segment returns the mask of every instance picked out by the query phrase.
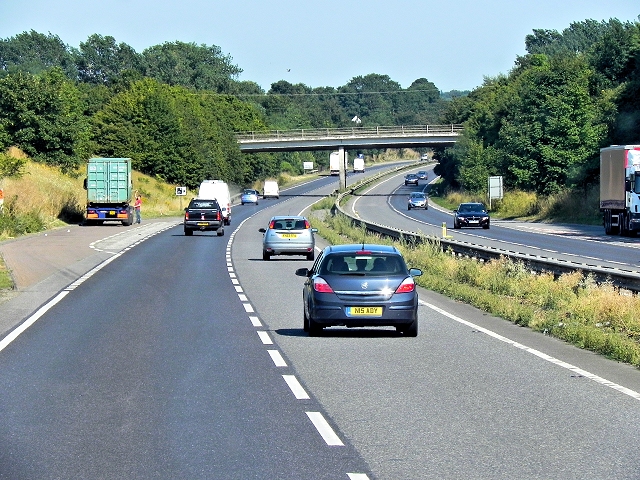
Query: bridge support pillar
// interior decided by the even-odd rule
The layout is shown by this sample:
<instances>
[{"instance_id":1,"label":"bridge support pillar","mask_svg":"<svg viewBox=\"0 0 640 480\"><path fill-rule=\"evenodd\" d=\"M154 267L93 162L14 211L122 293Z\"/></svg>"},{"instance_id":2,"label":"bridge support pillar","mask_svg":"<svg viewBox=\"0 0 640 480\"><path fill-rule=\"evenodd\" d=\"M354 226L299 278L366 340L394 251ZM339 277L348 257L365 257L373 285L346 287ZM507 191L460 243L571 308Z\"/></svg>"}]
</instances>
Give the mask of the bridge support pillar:
<instances>
[{"instance_id":1,"label":"bridge support pillar","mask_svg":"<svg viewBox=\"0 0 640 480\"><path fill-rule=\"evenodd\" d=\"M347 166L345 150L343 146L340 146L338 150L339 154L339 190L346 189L347 184L346 179Z\"/></svg>"}]
</instances>

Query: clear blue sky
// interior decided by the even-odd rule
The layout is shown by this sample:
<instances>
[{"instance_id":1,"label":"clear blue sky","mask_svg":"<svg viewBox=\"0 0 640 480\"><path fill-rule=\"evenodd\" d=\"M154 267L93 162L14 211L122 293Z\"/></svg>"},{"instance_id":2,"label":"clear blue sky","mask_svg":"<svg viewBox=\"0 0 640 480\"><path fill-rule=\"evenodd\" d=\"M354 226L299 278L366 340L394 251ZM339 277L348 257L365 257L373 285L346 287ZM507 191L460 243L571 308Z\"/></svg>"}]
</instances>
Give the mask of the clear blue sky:
<instances>
[{"instance_id":1,"label":"clear blue sky","mask_svg":"<svg viewBox=\"0 0 640 480\"><path fill-rule=\"evenodd\" d=\"M218 46L243 70L239 80L253 80L267 91L273 82L283 80L315 87L344 85L353 77L373 73L387 75L406 89L416 78L426 78L443 91L472 89L482 84L483 78L509 72L517 56L525 53L524 38L535 29L554 29L561 31L573 22L593 19L598 21L616 18L622 21L636 21L640 12L640 2L636 0L493 0L483 1L461 0L326 0L322 1L284 0L0 0L0 38L5 39L29 30L58 35L64 43L76 48L92 34L109 35L141 52L148 47L166 42L179 41Z\"/></svg>"}]
</instances>

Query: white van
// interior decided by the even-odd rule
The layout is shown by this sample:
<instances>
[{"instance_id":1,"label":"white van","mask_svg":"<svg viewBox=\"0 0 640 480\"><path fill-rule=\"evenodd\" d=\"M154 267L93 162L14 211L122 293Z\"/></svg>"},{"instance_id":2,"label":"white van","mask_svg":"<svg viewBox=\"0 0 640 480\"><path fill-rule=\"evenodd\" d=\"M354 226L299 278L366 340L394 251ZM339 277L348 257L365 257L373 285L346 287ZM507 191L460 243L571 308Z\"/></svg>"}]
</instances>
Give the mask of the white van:
<instances>
[{"instance_id":1,"label":"white van","mask_svg":"<svg viewBox=\"0 0 640 480\"><path fill-rule=\"evenodd\" d=\"M199 187L197 198L202 199L216 199L220 205L225 225L230 225L231 211L231 199L229 187L223 180L204 180Z\"/></svg>"},{"instance_id":2,"label":"white van","mask_svg":"<svg viewBox=\"0 0 640 480\"><path fill-rule=\"evenodd\" d=\"M263 188L263 198L274 198L279 199L279 189L277 181L273 180L265 180Z\"/></svg>"},{"instance_id":3,"label":"white van","mask_svg":"<svg viewBox=\"0 0 640 480\"><path fill-rule=\"evenodd\" d=\"M365 171L365 162L364 157L359 155L355 159L354 157L353 166L353 172L356 173L364 173Z\"/></svg>"}]
</instances>

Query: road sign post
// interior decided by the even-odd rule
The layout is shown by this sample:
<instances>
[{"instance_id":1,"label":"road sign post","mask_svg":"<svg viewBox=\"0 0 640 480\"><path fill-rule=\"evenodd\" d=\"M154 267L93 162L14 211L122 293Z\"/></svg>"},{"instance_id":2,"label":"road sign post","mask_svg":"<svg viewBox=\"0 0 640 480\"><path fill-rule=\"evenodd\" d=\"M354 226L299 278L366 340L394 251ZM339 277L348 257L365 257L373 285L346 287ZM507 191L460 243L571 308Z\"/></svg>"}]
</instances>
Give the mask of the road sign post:
<instances>
[{"instance_id":1,"label":"road sign post","mask_svg":"<svg viewBox=\"0 0 640 480\"><path fill-rule=\"evenodd\" d=\"M491 210L491 200L495 198L496 199L503 199L503 189L502 176L493 176L489 178L489 186L488 190L489 204L489 210Z\"/></svg>"}]
</instances>

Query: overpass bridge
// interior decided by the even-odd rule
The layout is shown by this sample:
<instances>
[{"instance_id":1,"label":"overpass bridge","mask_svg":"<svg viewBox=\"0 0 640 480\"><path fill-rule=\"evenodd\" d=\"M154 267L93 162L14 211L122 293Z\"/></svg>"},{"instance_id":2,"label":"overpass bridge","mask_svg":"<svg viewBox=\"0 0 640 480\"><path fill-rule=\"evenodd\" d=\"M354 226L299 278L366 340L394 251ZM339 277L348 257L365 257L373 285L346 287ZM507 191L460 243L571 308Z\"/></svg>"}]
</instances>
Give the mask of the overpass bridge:
<instances>
[{"instance_id":1,"label":"overpass bridge","mask_svg":"<svg viewBox=\"0 0 640 480\"><path fill-rule=\"evenodd\" d=\"M463 129L462 125L450 124L442 125L390 126L287 130L279 130L236 133L241 152L247 153L315 150L372 149L422 147L435 147L452 146L457 140Z\"/></svg>"}]
</instances>

